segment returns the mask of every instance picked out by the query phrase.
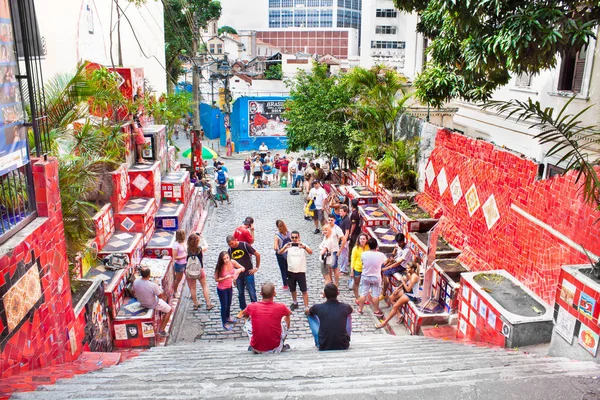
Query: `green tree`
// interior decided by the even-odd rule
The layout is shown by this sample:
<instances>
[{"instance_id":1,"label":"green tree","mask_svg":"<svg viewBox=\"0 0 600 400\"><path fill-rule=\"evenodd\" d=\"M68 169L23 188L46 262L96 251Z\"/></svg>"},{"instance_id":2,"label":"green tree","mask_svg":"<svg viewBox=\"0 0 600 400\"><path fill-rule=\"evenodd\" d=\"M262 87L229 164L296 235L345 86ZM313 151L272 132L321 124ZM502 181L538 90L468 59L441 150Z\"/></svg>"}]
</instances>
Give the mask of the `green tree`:
<instances>
[{"instance_id":1,"label":"green tree","mask_svg":"<svg viewBox=\"0 0 600 400\"><path fill-rule=\"evenodd\" d=\"M281 80L283 77L282 67L281 63L275 63L268 66L265 72L265 79L270 80Z\"/></svg>"},{"instance_id":2,"label":"green tree","mask_svg":"<svg viewBox=\"0 0 600 400\"><path fill-rule=\"evenodd\" d=\"M223 26L218 28L218 35L220 36L226 33L237 35L239 33L233 27L229 26Z\"/></svg>"},{"instance_id":3,"label":"green tree","mask_svg":"<svg viewBox=\"0 0 600 400\"><path fill-rule=\"evenodd\" d=\"M406 110L407 102L412 95L406 93L407 85L407 79L395 71L379 65L369 69L358 67L354 69L348 74L347 79L349 86L353 88L353 92L357 94L346 110L349 115L357 122L363 136L364 148L363 155L379 159L386 151L389 145L400 138L398 132L400 119Z\"/></svg>"},{"instance_id":4,"label":"green tree","mask_svg":"<svg viewBox=\"0 0 600 400\"><path fill-rule=\"evenodd\" d=\"M192 51L192 45L194 34L194 24L201 28L206 28L208 21L219 17L221 13L221 7L220 2L212 0L161 0L164 8L166 68L168 75L167 85L169 93L172 93L180 75L184 73L182 66L184 60L195 56Z\"/></svg>"},{"instance_id":5,"label":"green tree","mask_svg":"<svg viewBox=\"0 0 600 400\"><path fill-rule=\"evenodd\" d=\"M194 104L191 93L187 92L179 92L181 93L163 94L158 101L151 100L151 96L147 101L144 102L144 108L148 114L153 116L156 124L162 124L166 125L167 134L170 142L172 141L172 135L176 124L180 123L180 120L192 112L194 108Z\"/></svg>"},{"instance_id":6,"label":"green tree","mask_svg":"<svg viewBox=\"0 0 600 400\"><path fill-rule=\"evenodd\" d=\"M397 8L407 12L419 12L420 20L417 30L431 41L427 50L429 59L426 69L415 81L416 97L422 102L437 107L454 98L460 98L470 101L488 101L495 89L509 82L511 74L534 73L556 66L557 56L574 54L594 37L594 29L600 17L600 2L587 0L556 0L534 1L512 0L477 0L467 1L445 0L393 0Z\"/></svg>"},{"instance_id":7,"label":"green tree","mask_svg":"<svg viewBox=\"0 0 600 400\"><path fill-rule=\"evenodd\" d=\"M345 78L329 75L327 65L314 63L311 72L300 71L292 81L287 82L290 92L290 99L286 101L285 106L286 110L283 115L289 122L287 126L288 151L296 151L310 147L321 153L338 156L342 160L346 160L351 166L357 162L357 150L359 146L355 139L359 136L354 122L344 112L349 106L355 94Z\"/></svg>"}]
</instances>

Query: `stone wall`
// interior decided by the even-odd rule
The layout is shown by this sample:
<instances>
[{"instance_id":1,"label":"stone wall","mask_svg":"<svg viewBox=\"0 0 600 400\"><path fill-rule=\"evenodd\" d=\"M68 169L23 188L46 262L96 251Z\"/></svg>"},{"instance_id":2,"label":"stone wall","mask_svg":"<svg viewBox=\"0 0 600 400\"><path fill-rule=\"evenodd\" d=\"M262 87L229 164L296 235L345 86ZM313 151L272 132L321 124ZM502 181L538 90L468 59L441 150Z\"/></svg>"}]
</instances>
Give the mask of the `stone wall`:
<instances>
[{"instance_id":1,"label":"stone wall","mask_svg":"<svg viewBox=\"0 0 600 400\"><path fill-rule=\"evenodd\" d=\"M58 182L58 165L55 159L32 161L37 209L40 216L0 247L0 378L2 378L48 365L71 361L79 355L84 334L77 326L71 302L70 283Z\"/></svg>"},{"instance_id":2,"label":"stone wall","mask_svg":"<svg viewBox=\"0 0 600 400\"><path fill-rule=\"evenodd\" d=\"M425 170L424 191L417 198L420 205L433 215L442 211L443 235L448 242L463 251L459 259L463 264L472 270L505 269L546 301L553 304L561 265L580 264L587 262L587 257L575 248L579 244L594 254L600 254L600 224L594 222L600 218L600 213L584 202L573 173L544 180L537 180L538 164L487 142L473 139L439 128L435 148L432 152Z\"/></svg>"}]
</instances>

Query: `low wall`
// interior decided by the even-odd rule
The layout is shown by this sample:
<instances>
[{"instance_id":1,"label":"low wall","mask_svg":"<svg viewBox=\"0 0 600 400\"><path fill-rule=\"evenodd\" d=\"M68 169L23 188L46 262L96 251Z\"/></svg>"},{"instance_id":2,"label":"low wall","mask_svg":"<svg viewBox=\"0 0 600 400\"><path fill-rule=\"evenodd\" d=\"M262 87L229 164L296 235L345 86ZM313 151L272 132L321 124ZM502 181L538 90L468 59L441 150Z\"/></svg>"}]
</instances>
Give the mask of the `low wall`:
<instances>
[{"instance_id":1,"label":"low wall","mask_svg":"<svg viewBox=\"0 0 600 400\"><path fill-rule=\"evenodd\" d=\"M447 242L464 251L458 259L473 271L496 269L504 269L513 275L548 303L553 304L561 265L586 263L588 258L573 246L579 244L594 254L600 254L600 224L595 223L600 217L600 213L584 202L575 175L571 173L545 180L536 181L538 164L484 141L472 139L440 128L437 134L435 148L432 152L425 170L425 189L417 198L419 204L431 214L442 213L443 234Z\"/></svg>"},{"instance_id":2,"label":"low wall","mask_svg":"<svg viewBox=\"0 0 600 400\"><path fill-rule=\"evenodd\" d=\"M71 302L70 283L58 182L58 164L54 158L47 161L33 161L33 170L36 201L39 217L32 222L0 247L0 379L51 364L73 361L82 351L80 343L84 340L84 331L78 328Z\"/></svg>"}]
</instances>

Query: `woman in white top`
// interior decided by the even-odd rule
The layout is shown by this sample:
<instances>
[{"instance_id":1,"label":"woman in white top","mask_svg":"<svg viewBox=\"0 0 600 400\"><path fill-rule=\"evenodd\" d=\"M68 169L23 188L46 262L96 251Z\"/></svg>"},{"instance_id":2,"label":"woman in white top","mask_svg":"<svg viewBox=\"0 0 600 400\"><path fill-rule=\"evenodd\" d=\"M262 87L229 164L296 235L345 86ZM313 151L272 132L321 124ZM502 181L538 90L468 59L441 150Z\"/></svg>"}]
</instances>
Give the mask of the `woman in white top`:
<instances>
[{"instance_id":1,"label":"woman in white top","mask_svg":"<svg viewBox=\"0 0 600 400\"><path fill-rule=\"evenodd\" d=\"M338 237L332 233L332 228L327 224L323 226L322 230L324 238L319 247L320 249L321 261L322 259L321 269L324 279L324 286L332 281L332 266L334 259L333 254L339 252L339 246Z\"/></svg>"}]
</instances>

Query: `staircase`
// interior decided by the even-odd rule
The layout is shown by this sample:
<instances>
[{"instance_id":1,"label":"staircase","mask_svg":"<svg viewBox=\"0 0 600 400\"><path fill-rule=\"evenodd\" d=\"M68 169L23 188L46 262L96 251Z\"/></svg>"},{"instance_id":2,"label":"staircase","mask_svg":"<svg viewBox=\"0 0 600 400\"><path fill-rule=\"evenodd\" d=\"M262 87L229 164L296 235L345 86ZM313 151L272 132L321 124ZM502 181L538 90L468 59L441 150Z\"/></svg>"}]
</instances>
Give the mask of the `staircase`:
<instances>
[{"instance_id":1,"label":"staircase","mask_svg":"<svg viewBox=\"0 0 600 400\"><path fill-rule=\"evenodd\" d=\"M249 353L244 342L205 342L152 348L134 359L113 367L59 381L54 386L42 386L35 392L14 394L14 399L75 399L150 398L154 399L217 398L329 398L360 399L364 398L449 399L549 399L600 398L600 365L590 362L575 362L562 358L543 357L504 349L483 347L416 336L398 337L385 335L353 337L349 351L318 352L310 340L290 340L292 350L278 355L256 355Z\"/></svg>"}]
</instances>

